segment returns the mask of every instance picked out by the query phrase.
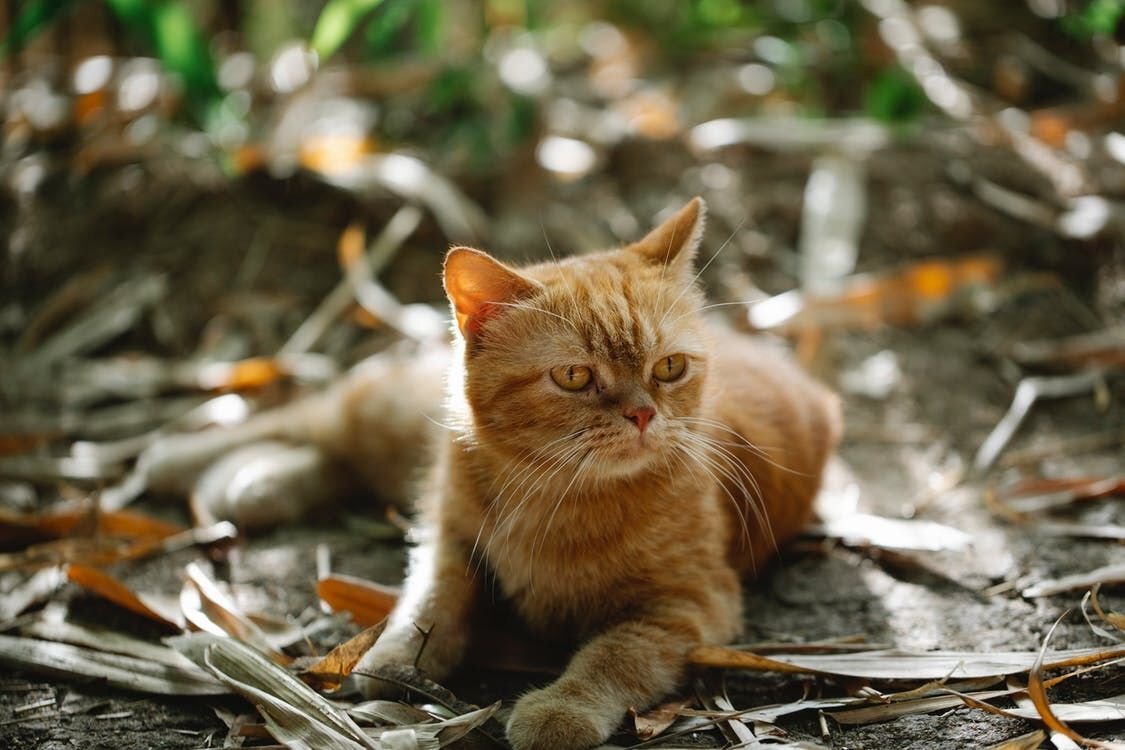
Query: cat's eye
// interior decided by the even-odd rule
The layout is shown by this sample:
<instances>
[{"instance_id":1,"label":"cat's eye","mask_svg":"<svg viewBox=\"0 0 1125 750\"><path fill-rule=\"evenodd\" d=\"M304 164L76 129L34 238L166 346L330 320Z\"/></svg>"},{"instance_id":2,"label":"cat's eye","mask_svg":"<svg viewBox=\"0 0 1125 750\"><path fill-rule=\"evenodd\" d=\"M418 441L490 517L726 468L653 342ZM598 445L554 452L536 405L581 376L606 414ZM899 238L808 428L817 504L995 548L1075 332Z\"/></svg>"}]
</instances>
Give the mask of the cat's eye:
<instances>
[{"instance_id":1,"label":"cat's eye","mask_svg":"<svg viewBox=\"0 0 1125 750\"><path fill-rule=\"evenodd\" d=\"M674 381L682 377L686 369L687 362L685 354L677 353L663 357L655 363L652 372L654 378L659 381L668 382Z\"/></svg>"},{"instance_id":2,"label":"cat's eye","mask_svg":"<svg viewBox=\"0 0 1125 750\"><path fill-rule=\"evenodd\" d=\"M585 388L591 382L593 373L590 367L579 365L565 365L555 367L550 370L551 379L561 388L568 391L579 391Z\"/></svg>"}]
</instances>

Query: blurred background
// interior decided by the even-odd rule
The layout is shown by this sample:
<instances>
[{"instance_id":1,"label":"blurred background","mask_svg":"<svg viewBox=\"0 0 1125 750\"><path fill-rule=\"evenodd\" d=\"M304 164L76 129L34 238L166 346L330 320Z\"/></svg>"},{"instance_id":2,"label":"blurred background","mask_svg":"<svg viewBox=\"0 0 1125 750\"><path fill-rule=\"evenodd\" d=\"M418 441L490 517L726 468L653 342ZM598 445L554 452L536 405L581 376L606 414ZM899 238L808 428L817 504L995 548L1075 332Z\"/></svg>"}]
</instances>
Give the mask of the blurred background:
<instances>
[{"instance_id":1,"label":"blurred background","mask_svg":"<svg viewBox=\"0 0 1125 750\"><path fill-rule=\"evenodd\" d=\"M210 362L265 361L241 386L260 387L299 374L323 377L396 340L440 336L441 320L420 302L443 304L436 274L447 246L470 243L516 261L603 248L631 240L694 194L704 195L710 208L703 277L720 313L740 327L784 334L819 373L862 395L883 394L906 382L897 348L929 350L934 323L962 324L976 359L992 360L992 379L979 394L1001 401L1029 367L1075 367L1072 354L1040 339L1093 334L1081 356L1112 364L1125 304L1125 143L1122 0L1034 0L990 4L953 0L737 0L553 2L542 0L335 0L328 2L124 0L0 0L0 108L4 127L0 163L0 347L4 349L3 408L26 412L17 447L73 436L42 409L69 409L231 385L192 373ZM868 333L890 328L925 332L888 348ZM921 397L918 408L949 419L946 399ZM962 434L965 450L984 439L979 426Z\"/></svg>"},{"instance_id":2,"label":"blurred background","mask_svg":"<svg viewBox=\"0 0 1125 750\"><path fill-rule=\"evenodd\" d=\"M798 562L752 589L748 637L814 639L855 632L909 648L1038 648L1041 629L1076 599L1032 584L1117 563L1109 582L1125 579L1119 558L1125 526L1118 503L1086 500L1121 496L1125 406L1125 0L572 0L328 0L0 0L0 510L25 514L105 488L118 506L138 497L158 514L174 512L129 481L136 456L166 433L231 422L324 383L369 354L444 336L440 259L452 244L471 244L518 262L611 247L634 239L695 194L711 209L699 265L715 311L738 328L784 338L804 363L844 395L848 421L841 506L907 522L922 519L956 526L977 540L968 550L929 539L918 556L887 551L904 537L899 526L881 540L819 530L843 546L810 545ZM272 605L289 614L311 602L312 541L295 534L250 541L266 564L241 567L243 580L277 577ZM399 574L401 546L385 554L353 526L331 539L342 570L389 582ZM930 748L962 726L961 747L1012 728L998 718L966 710L926 729ZM869 729L832 729L839 746L908 747L918 726L899 722ZM120 575L150 587L179 588L179 570L128 568ZM1092 637L1082 624L1068 623L1056 638L1082 646ZM755 700L771 701L777 682L760 681ZM28 564L24 549L0 571Z\"/></svg>"}]
</instances>

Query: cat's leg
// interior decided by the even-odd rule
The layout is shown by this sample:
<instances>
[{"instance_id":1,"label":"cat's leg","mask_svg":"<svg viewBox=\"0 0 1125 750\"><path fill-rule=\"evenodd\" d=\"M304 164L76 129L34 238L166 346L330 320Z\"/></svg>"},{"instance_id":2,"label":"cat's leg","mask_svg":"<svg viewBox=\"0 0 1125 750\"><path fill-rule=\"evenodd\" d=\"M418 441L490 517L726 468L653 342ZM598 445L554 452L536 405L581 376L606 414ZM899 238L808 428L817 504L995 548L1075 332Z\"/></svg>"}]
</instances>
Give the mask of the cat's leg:
<instances>
[{"instance_id":1,"label":"cat's leg","mask_svg":"<svg viewBox=\"0 0 1125 750\"><path fill-rule=\"evenodd\" d=\"M629 708L645 709L676 688L683 678L689 651L707 640L727 639L738 629L735 622L709 623L702 611L693 611L691 603L670 602L658 612L619 624L588 641L574 656L562 676L547 687L528 693L517 702L508 722L507 735L514 750L586 750L602 743L609 737ZM735 604L717 617L728 621L737 615Z\"/></svg>"},{"instance_id":2,"label":"cat's leg","mask_svg":"<svg viewBox=\"0 0 1125 750\"><path fill-rule=\"evenodd\" d=\"M469 552L458 539L440 534L412 549L402 595L388 619L387 627L374 645L361 659L354 672L360 692L369 697L377 697L394 691L395 687L370 675L379 667L392 664L416 665L433 679L441 680L460 662L469 637L470 619L478 593L477 575L470 561Z\"/></svg>"}]
</instances>

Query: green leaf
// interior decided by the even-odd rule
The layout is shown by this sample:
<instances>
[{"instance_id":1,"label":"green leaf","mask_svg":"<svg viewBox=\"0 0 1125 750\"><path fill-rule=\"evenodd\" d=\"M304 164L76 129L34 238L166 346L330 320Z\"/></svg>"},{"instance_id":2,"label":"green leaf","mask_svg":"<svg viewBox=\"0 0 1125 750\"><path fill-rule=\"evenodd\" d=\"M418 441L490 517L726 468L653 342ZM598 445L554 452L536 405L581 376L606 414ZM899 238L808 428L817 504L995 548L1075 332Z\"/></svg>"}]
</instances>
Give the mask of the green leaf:
<instances>
[{"instance_id":1,"label":"green leaf","mask_svg":"<svg viewBox=\"0 0 1125 750\"><path fill-rule=\"evenodd\" d=\"M1125 0L1089 0L1083 9L1069 12L1062 20L1063 28L1074 36L1087 37L1098 35L1113 36L1125 12Z\"/></svg>"},{"instance_id":2,"label":"green leaf","mask_svg":"<svg viewBox=\"0 0 1125 750\"><path fill-rule=\"evenodd\" d=\"M365 31L365 52L372 58L384 57L394 50L396 41L400 38L403 30L409 22L414 9L413 0L386 0L384 7L373 19Z\"/></svg>"},{"instance_id":3,"label":"green leaf","mask_svg":"<svg viewBox=\"0 0 1125 750\"><path fill-rule=\"evenodd\" d=\"M204 123L208 112L219 101L220 93L213 64L204 35L187 4L173 0L106 0L107 4L128 30L150 44L166 70L178 76L183 83L187 97L197 119Z\"/></svg>"},{"instance_id":4,"label":"green leaf","mask_svg":"<svg viewBox=\"0 0 1125 750\"><path fill-rule=\"evenodd\" d=\"M441 0L417 0L417 23L418 35L422 51L433 56L440 56L444 41L444 13Z\"/></svg>"},{"instance_id":5,"label":"green leaf","mask_svg":"<svg viewBox=\"0 0 1125 750\"><path fill-rule=\"evenodd\" d=\"M334 54L354 32L369 13L379 6L384 0L330 0L321 12L314 27L309 46L323 60Z\"/></svg>"},{"instance_id":6,"label":"green leaf","mask_svg":"<svg viewBox=\"0 0 1125 750\"><path fill-rule=\"evenodd\" d=\"M880 73L870 85L865 98L865 110L870 116L885 122L906 122L916 119L925 109L927 101L925 94L911 75L899 67L891 67Z\"/></svg>"},{"instance_id":7,"label":"green leaf","mask_svg":"<svg viewBox=\"0 0 1125 750\"><path fill-rule=\"evenodd\" d=\"M10 53L17 51L44 28L72 6L76 0L31 0L23 8L15 20L12 27L0 42L0 58L6 57Z\"/></svg>"}]
</instances>

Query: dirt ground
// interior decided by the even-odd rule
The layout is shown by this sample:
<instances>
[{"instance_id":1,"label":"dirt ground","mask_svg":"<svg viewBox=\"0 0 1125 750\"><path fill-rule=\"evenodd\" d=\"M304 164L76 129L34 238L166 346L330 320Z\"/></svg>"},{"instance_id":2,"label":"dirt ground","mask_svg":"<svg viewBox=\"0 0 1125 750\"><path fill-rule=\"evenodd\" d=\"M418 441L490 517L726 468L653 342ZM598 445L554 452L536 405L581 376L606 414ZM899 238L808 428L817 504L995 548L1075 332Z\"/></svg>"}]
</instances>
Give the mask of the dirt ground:
<instances>
[{"instance_id":1,"label":"dirt ground","mask_svg":"<svg viewBox=\"0 0 1125 750\"><path fill-rule=\"evenodd\" d=\"M860 485L859 508L886 516L940 521L972 535L968 550L913 554L923 565L814 538L802 540L746 591L746 641L807 641L863 634L868 640L909 649L1036 650L1055 619L1078 605L1083 591L1042 598L1020 596L1029 583L1095 568L1124 558L1120 542L1058 537L996 518L983 503L985 490L1023 476L1104 476L1122 472L1125 425L1125 381L1109 379L1103 404L1090 395L1047 401L1037 405L996 468L980 475L968 470L976 450L1009 406L1019 374L1005 354L1013 342L1078 333L1092 326L1077 309L1104 316L1125 311L1125 257L1112 240L1068 241L999 214L946 178L948 152L914 143L882 152L868 165L869 211L859 262L860 271L888 271L922 258L949 258L987 250L1007 266L984 311L974 301L912 326L825 332L811 364L819 375L834 385L874 354L891 352L899 372L884 398L843 392L848 429L840 454ZM0 226L9 246L0 275L0 342L10 355L28 319L59 285L102 264L118 279L151 272L167 274L168 291L154 312L93 354L144 352L172 358L210 349L242 356L273 351L339 280L333 248L347 222L363 219L373 233L397 208L391 197L348 195L301 176L280 181L256 174L228 184L205 169L190 171L155 162L103 170L79 181L66 170L55 171L33 200L7 194L0 204ZM613 177L572 184L519 180L514 172L472 192L493 220L486 243L505 258L542 256L544 233L559 253L615 242L631 228L606 218L621 211L645 224L657 209L700 191L713 207L703 256L735 236L705 277L714 300L736 300L748 278L773 294L795 286L796 238L810 157L735 149L710 158L709 166L682 149L639 144ZM5 674L0 681L0 745L10 748L159 748L221 747L227 732L212 707L245 708L238 700L159 699L36 674ZM394 584L401 576L403 544L373 539L355 506L341 516L249 536L218 569L234 583L254 584L269 610L294 617L314 605L315 549L327 545L336 571ZM855 728L827 721L825 737L814 713L779 721L791 738L838 748L979 748L1028 732L1035 724L963 708ZM428 216L382 277L401 300L439 302L438 261L449 241ZM745 707L840 691L831 681L729 671L722 679L735 707ZM450 684L460 698L477 704L502 697L509 707L529 678L464 669ZM177 591L180 569L198 552L186 551L113 569L125 580L147 590ZM1125 692L1125 672L1118 665L1067 683L1051 693L1060 700L1111 696ZM147 635L146 625L76 590L63 592L73 616ZM344 366L389 340L348 321L324 346ZM1104 644L1075 611L1063 618L1050 646L1065 648ZM1090 524L1125 524L1119 498L1084 504L1078 518ZM71 490L56 483L4 482L4 498L30 491L41 504ZM16 399L9 392L0 410L14 417L54 409L49 398ZM140 508L186 520L182 499L145 497ZM1124 740L1125 722L1082 727L1093 738ZM669 746L718 746L724 741L716 732L679 738ZM1009 163L985 155L973 165L986 174L1011 176ZM21 707L52 694L63 710L28 714ZM1123 589L1109 587L1103 597L1121 610ZM1085 441L1098 434L1110 437L1092 448ZM625 734L614 745L636 744ZM1047 273L1058 283L1035 283ZM964 473L952 488L941 483Z\"/></svg>"}]
</instances>

